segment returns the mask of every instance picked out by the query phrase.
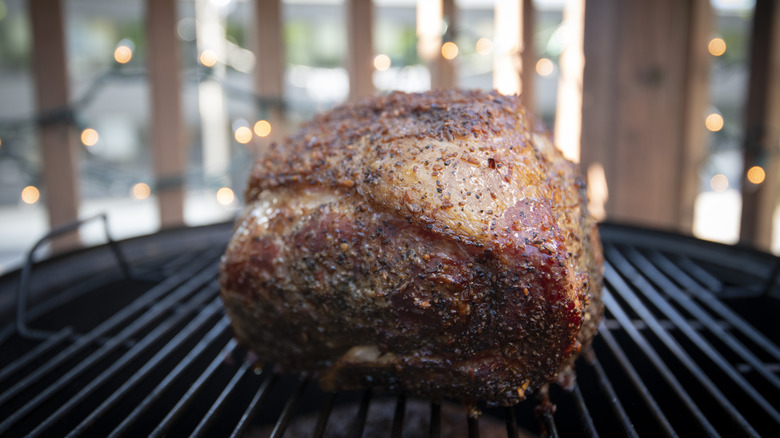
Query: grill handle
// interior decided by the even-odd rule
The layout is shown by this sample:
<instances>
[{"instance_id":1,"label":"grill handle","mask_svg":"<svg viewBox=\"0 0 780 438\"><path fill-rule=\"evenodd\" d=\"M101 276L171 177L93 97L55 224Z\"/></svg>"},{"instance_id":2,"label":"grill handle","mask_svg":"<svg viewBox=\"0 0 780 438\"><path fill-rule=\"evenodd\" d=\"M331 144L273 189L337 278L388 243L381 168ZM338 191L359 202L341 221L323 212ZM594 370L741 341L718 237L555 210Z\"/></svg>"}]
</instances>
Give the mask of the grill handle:
<instances>
[{"instance_id":1,"label":"grill handle","mask_svg":"<svg viewBox=\"0 0 780 438\"><path fill-rule=\"evenodd\" d=\"M37 250L47 242L53 238L76 230L86 223L101 219L103 223L103 227L109 247L114 255L123 274L127 278L131 277L129 266L116 241L112 237L108 225L108 218L106 213L102 213L78 220L53 228L39 240L35 244L29 252L22 269L16 300L16 329L20 336L24 338L36 340L47 339L56 332L38 330L28 327L26 318L27 308L27 302L30 291L31 276Z\"/></svg>"}]
</instances>

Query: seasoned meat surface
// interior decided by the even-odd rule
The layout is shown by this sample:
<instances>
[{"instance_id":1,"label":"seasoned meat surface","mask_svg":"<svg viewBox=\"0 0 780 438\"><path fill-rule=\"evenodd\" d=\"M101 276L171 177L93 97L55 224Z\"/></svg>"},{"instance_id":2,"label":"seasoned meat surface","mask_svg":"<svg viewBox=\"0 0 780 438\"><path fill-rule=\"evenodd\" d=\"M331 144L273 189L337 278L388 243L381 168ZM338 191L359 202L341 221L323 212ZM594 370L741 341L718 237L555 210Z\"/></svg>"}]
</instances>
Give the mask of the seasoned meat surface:
<instances>
[{"instance_id":1,"label":"seasoned meat surface","mask_svg":"<svg viewBox=\"0 0 780 438\"><path fill-rule=\"evenodd\" d=\"M438 91L420 94L396 93L345 105L316 117L291 137L277 144L255 164L246 194L246 206L221 264L222 295L236 338L266 361L273 361L285 369L314 372L325 389L346 389L375 385L422 396L509 405L524 399L525 394L554 379L592 338L601 315L601 251L596 228L586 209L585 188L575 165L565 160L533 118L525 113L518 98L474 91Z\"/></svg>"}]
</instances>

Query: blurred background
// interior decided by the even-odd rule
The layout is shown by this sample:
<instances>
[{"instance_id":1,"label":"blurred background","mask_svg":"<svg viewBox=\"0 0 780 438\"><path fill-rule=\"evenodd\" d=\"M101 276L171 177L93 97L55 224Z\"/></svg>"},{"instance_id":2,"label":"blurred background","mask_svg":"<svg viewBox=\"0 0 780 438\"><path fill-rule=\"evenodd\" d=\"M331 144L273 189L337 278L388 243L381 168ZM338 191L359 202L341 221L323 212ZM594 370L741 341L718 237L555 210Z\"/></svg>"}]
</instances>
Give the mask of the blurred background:
<instances>
[{"instance_id":1,"label":"blurred background","mask_svg":"<svg viewBox=\"0 0 780 438\"><path fill-rule=\"evenodd\" d=\"M777 253L780 249L776 223L777 126L762 129L755 140L750 127L777 119L777 84L770 80L778 65L777 7L772 0L635 1L525 0L0 0L0 274L18 266L26 250L53 226L105 211L113 237L120 239L152 233L166 227L193 226L231 220L241 206L244 186L251 164L266 145L323 110L357 97L396 90L421 91L433 88L462 87L521 94L532 111L541 116L568 157L580 162L591 187L592 209L599 218L671 230L725 243L743 242ZM80 240L88 246L106 240L99 227L85 227ZM764 17L757 8L769 8L768 23L753 19Z\"/></svg>"}]
</instances>

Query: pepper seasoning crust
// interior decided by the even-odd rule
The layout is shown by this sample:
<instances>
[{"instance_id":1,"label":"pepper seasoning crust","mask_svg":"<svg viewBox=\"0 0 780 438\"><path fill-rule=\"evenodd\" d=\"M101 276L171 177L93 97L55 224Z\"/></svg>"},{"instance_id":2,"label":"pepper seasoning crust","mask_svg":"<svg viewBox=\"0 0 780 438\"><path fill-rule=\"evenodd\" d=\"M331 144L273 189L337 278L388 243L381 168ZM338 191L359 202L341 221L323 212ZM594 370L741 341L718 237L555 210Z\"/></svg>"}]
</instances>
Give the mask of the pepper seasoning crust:
<instances>
[{"instance_id":1,"label":"pepper seasoning crust","mask_svg":"<svg viewBox=\"0 0 780 438\"><path fill-rule=\"evenodd\" d=\"M586 210L585 188L575 165L563 159L537 122L524 113L518 98L474 91L439 91L421 94L397 93L345 105L317 117L288 139L275 145L254 167L246 195L247 207L222 263L222 292L237 338L264 357L268 356L287 368L319 372L325 388L340 389L376 384L421 395L512 404L556 376L592 338L600 318L601 254L596 227Z\"/></svg>"}]
</instances>

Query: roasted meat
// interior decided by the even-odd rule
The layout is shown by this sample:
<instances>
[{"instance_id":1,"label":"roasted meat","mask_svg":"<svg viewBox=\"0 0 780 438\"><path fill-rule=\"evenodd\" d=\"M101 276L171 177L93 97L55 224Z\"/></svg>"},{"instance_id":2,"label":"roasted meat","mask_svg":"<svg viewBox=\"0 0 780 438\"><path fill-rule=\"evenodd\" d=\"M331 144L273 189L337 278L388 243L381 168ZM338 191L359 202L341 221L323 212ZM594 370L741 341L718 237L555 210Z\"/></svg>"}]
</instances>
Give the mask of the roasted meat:
<instances>
[{"instance_id":1,"label":"roasted meat","mask_svg":"<svg viewBox=\"0 0 780 438\"><path fill-rule=\"evenodd\" d=\"M222 295L236 338L261 358L288 370L311 372L326 390L348 389L374 385L420 396L511 405L555 378L593 337L601 314L601 251L596 225L587 212L585 189L576 165L564 159L536 121L521 106L519 98L475 91L437 91L419 94L395 93L338 107L313 119L288 139L277 144L255 164L246 193L246 205L221 264Z\"/></svg>"}]
</instances>

